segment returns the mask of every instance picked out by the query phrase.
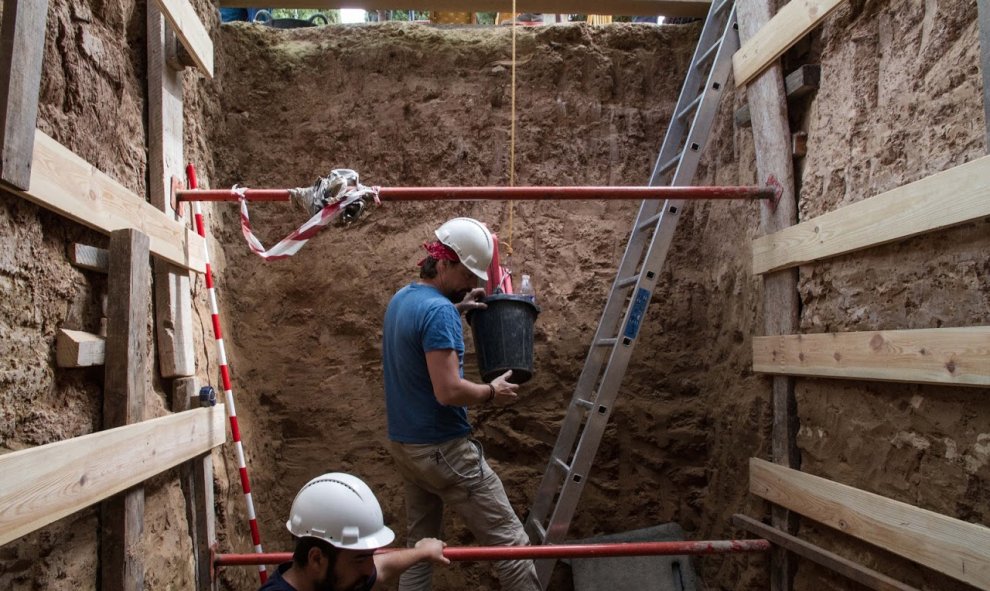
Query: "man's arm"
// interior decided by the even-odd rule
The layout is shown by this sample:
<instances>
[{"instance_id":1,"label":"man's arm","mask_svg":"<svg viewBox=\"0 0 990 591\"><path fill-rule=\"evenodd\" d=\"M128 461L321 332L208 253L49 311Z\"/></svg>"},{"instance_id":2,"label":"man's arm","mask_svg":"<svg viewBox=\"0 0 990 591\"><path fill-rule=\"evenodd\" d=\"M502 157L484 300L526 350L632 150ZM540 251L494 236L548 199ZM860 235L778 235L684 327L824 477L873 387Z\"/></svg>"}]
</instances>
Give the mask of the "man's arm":
<instances>
[{"instance_id":1,"label":"man's arm","mask_svg":"<svg viewBox=\"0 0 990 591\"><path fill-rule=\"evenodd\" d=\"M505 403L517 398L518 385L507 382L507 378L511 376L511 369L488 384L476 384L459 376L459 359L456 351L451 348L426 352L427 367L437 401L448 406L466 406L482 404L492 399L492 388L494 388L494 402Z\"/></svg>"},{"instance_id":2,"label":"man's arm","mask_svg":"<svg viewBox=\"0 0 990 591\"><path fill-rule=\"evenodd\" d=\"M392 582L397 581L400 574L421 560L429 560L437 564L449 564L450 560L443 556L443 548L447 545L438 539L430 538L425 538L418 541L414 548L405 549L375 554L374 559L375 565L378 575L374 589L383 589Z\"/></svg>"}]
</instances>

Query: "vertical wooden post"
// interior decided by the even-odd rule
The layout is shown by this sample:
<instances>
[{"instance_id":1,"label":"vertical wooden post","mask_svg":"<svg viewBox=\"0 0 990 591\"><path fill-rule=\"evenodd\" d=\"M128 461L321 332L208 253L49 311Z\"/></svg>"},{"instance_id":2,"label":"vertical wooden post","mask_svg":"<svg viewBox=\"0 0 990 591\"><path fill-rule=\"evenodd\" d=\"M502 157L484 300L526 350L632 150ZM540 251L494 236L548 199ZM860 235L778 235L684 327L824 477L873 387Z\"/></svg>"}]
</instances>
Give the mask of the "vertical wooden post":
<instances>
[{"instance_id":1,"label":"vertical wooden post","mask_svg":"<svg viewBox=\"0 0 990 591\"><path fill-rule=\"evenodd\" d=\"M35 130L37 121L38 103L45 39L48 0L5 0L3 7L3 20L0 32L0 180L24 191L29 189Z\"/></svg>"},{"instance_id":2,"label":"vertical wooden post","mask_svg":"<svg viewBox=\"0 0 990 591\"><path fill-rule=\"evenodd\" d=\"M990 155L990 0L977 0L980 50L980 65L983 81L983 99L985 119L986 139L986 151Z\"/></svg>"},{"instance_id":3,"label":"vertical wooden post","mask_svg":"<svg viewBox=\"0 0 990 591\"><path fill-rule=\"evenodd\" d=\"M781 66L779 60L747 85L747 97L750 108L759 181L765 181L772 175L782 185L782 194L776 206L764 203L761 209L761 229L765 235L792 225L797 222L797 206L786 97ZM772 438L773 461L791 468L799 468L800 460L796 443L797 424L793 377L784 376L773 377L772 390L773 425ZM788 334L796 332L798 324L797 268L764 275L764 328L766 335ZM757 33L771 18L771 2L767 0L748 0L737 4L740 39L743 43ZM790 589L794 565L792 555L777 547L771 555L771 591L786 591ZM773 506L772 525L790 533L796 533L798 518L782 508Z\"/></svg>"},{"instance_id":4,"label":"vertical wooden post","mask_svg":"<svg viewBox=\"0 0 990 591\"><path fill-rule=\"evenodd\" d=\"M197 591L212 591L211 552L216 543L213 484L213 463L211 454L207 453L200 457L187 462L180 467L180 480L186 502L186 511L190 534L195 555L194 570ZM174 380L172 409L175 413L199 407L196 377L185 377Z\"/></svg>"},{"instance_id":5,"label":"vertical wooden post","mask_svg":"<svg viewBox=\"0 0 990 591\"><path fill-rule=\"evenodd\" d=\"M150 291L149 238L138 230L126 229L113 232L110 239L109 258L106 353L105 357L104 430L142 421L147 377L149 373L147 354L147 328ZM102 589L112 591L144 591L144 570L140 543L143 529L144 507L144 486L137 486L104 501L101 506L101 559Z\"/></svg>"},{"instance_id":6,"label":"vertical wooden post","mask_svg":"<svg viewBox=\"0 0 990 591\"><path fill-rule=\"evenodd\" d=\"M149 183L150 202L173 219L182 219L176 214L172 200L172 179L183 177L183 87L181 70L170 67L169 53L176 45L175 35L166 24L156 2L147 2L148 113ZM156 258L154 262L155 317L160 372L163 377L193 376L195 372L190 281L187 271Z\"/></svg>"}]
</instances>

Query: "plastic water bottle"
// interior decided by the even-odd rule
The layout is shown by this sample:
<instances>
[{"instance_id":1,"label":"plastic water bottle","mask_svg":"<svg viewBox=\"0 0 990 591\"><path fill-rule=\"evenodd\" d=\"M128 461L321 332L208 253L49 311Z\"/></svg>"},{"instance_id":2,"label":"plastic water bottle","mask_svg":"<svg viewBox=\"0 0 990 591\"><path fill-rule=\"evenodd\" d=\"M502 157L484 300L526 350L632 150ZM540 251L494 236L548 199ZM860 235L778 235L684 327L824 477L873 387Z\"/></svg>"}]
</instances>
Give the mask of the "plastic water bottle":
<instances>
[{"instance_id":1,"label":"plastic water bottle","mask_svg":"<svg viewBox=\"0 0 990 591\"><path fill-rule=\"evenodd\" d=\"M535 291L532 284L530 275L524 273L521 277L521 283L518 291L518 295L524 296L531 301L535 303Z\"/></svg>"}]
</instances>

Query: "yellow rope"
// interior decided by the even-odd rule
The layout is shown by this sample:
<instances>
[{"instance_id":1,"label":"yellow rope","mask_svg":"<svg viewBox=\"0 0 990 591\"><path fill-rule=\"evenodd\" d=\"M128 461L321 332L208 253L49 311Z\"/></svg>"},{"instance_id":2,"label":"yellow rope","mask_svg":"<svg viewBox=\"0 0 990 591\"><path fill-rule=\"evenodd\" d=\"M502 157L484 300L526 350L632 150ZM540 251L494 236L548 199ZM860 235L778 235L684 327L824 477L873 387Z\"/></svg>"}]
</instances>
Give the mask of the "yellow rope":
<instances>
[{"instance_id":1,"label":"yellow rope","mask_svg":"<svg viewBox=\"0 0 990 591\"><path fill-rule=\"evenodd\" d=\"M515 144L516 122L516 31L517 23L516 0L512 0L512 25L511 35L512 41L511 84L511 101L510 142L510 166L509 177L510 187L515 187ZM512 241L513 233L514 201L510 201L508 228L508 236L506 242L508 256L512 256L513 252Z\"/></svg>"}]
</instances>

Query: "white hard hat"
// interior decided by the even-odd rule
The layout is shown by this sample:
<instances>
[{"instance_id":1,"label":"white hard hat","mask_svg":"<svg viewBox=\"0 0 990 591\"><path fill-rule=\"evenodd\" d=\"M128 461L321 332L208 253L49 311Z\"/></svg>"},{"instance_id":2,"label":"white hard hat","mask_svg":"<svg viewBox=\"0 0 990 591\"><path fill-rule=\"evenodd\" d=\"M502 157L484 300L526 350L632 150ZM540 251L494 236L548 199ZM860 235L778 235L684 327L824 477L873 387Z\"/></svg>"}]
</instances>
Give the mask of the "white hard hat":
<instances>
[{"instance_id":1,"label":"white hard hat","mask_svg":"<svg viewBox=\"0 0 990 591\"><path fill-rule=\"evenodd\" d=\"M435 234L440 242L454 250L461 262L471 271L482 280L488 280L487 270L492 260L494 249L494 243L491 233L482 223L472 218L461 217L449 220L436 230Z\"/></svg>"},{"instance_id":2,"label":"white hard hat","mask_svg":"<svg viewBox=\"0 0 990 591\"><path fill-rule=\"evenodd\" d=\"M338 548L357 550L376 549L387 545L395 539L395 533L385 525L382 510L372 491L360 478L344 473L328 473L311 480L297 494L292 504L290 518L285 527L296 537L306 536L321 539Z\"/></svg>"}]
</instances>

